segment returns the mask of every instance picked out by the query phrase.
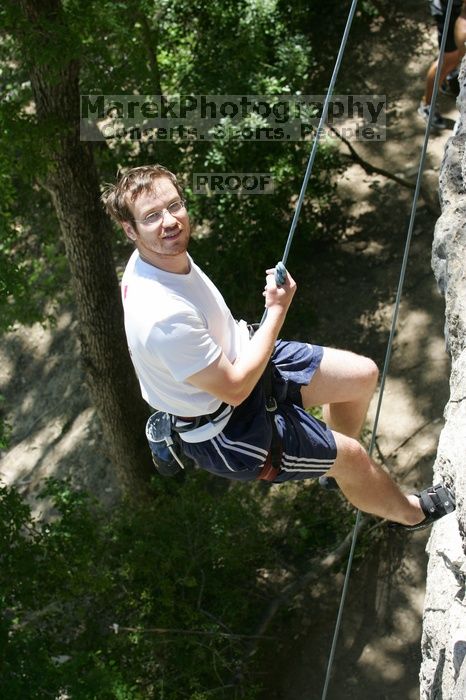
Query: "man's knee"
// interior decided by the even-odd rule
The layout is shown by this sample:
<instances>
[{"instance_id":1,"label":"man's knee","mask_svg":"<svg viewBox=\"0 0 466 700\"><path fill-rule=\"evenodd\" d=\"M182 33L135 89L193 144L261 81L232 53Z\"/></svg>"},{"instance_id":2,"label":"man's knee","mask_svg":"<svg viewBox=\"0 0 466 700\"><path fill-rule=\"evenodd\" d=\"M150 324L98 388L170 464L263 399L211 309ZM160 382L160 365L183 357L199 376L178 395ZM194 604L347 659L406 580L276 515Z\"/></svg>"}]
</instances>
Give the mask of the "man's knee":
<instances>
[{"instance_id":1,"label":"man's knee","mask_svg":"<svg viewBox=\"0 0 466 700\"><path fill-rule=\"evenodd\" d=\"M349 476L352 470L370 469L370 460L367 452L357 439L335 432L334 435L337 447L337 457L334 464L327 474L333 476L337 479L347 472Z\"/></svg>"},{"instance_id":2,"label":"man's knee","mask_svg":"<svg viewBox=\"0 0 466 700\"><path fill-rule=\"evenodd\" d=\"M358 362L357 379L359 387L364 393L369 393L372 395L376 387L379 375L379 371L377 366L373 360L367 357L358 354Z\"/></svg>"},{"instance_id":3,"label":"man's knee","mask_svg":"<svg viewBox=\"0 0 466 700\"><path fill-rule=\"evenodd\" d=\"M371 359L365 357L365 373L366 379L369 385L374 389L377 383L379 376L379 370L375 362Z\"/></svg>"}]
</instances>

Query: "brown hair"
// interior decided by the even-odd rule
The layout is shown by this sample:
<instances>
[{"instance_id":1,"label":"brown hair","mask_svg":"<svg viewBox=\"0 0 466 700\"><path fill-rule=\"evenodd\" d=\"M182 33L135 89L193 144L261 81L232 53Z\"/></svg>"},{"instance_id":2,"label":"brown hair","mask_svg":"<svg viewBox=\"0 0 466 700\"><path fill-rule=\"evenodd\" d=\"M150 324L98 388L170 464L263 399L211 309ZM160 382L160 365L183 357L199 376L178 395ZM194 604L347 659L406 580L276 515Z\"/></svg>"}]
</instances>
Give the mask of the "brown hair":
<instances>
[{"instance_id":1,"label":"brown hair","mask_svg":"<svg viewBox=\"0 0 466 700\"><path fill-rule=\"evenodd\" d=\"M167 178L174 185L181 198L183 198L183 193L175 175L162 165L156 164L152 165L134 167L124 173L119 173L116 184L112 185L108 185L102 194L101 199L108 214L119 223L128 222L134 223L133 214L129 205L130 202L134 202L139 195L144 192L147 193L153 191L156 179Z\"/></svg>"}]
</instances>

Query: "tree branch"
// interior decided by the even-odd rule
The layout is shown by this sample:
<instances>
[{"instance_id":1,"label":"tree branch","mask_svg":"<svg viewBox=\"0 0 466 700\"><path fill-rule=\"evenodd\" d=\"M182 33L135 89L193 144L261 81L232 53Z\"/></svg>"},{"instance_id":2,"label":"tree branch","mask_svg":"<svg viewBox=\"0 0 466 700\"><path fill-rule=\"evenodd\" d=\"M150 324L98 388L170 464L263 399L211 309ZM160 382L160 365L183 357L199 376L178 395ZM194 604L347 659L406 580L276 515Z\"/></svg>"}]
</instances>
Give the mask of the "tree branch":
<instances>
[{"instance_id":1,"label":"tree branch","mask_svg":"<svg viewBox=\"0 0 466 700\"><path fill-rule=\"evenodd\" d=\"M298 593L311 583L319 578L340 563L349 551L353 535L353 529L333 551L328 554L322 559L315 558L310 561L308 571L297 579L286 586L279 596L278 596L270 602L255 632L254 638L261 638L269 626L277 611ZM366 516L362 516L359 522L358 529L358 534L367 529L372 519ZM255 650L250 650L249 655L254 653Z\"/></svg>"},{"instance_id":2,"label":"tree branch","mask_svg":"<svg viewBox=\"0 0 466 700\"><path fill-rule=\"evenodd\" d=\"M201 630L190 630L175 628L153 628L131 627L121 626L117 624L114 624L108 627L117 635L120 631L128 632L143 633L149 633L161 635L167 635L171 634L187 636L210 636L221 637L231 639L248 639L252 640L267 639L272 640L277 638L272 636L238 634L215 631Z\"/></svg>"},{"instance_id":3,"label":"tree branch","mask_svg":"<svg viewBox=\"0 0 466 700\"><path fill-rule=\"evenodd\" d=\"M377 174L391 180L408 189L415 190L416 184L387 170L374 165L365 160L355 149L350 142L333 127L329 125L330 130L334 133L337 138L345 144L349 151L348 157L365 170L366 173L370 175ZM425 189L421 185L420 192L428 210L433 214L437 216L439 212L430 202L428 194Z\"/></svg>"}]
</instances>

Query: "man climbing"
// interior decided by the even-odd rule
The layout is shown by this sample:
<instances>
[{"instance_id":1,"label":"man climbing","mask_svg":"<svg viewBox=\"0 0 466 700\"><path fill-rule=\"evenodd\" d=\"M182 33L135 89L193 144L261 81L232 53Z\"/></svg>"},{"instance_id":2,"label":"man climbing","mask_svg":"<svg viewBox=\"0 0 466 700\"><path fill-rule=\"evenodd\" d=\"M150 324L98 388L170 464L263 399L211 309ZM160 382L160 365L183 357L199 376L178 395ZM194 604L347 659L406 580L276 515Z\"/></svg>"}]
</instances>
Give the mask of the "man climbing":
<instances>
[{"instance_id":1,"label":"man climbing","mask_svg":"<svg viewBox=\"0 0 466 700\"><path fill-rule=\"evenodd\" d=\"M448 0L429 0L430 9L437 26L438 42L440 48L443 32L447 32L443 62L440 74L440 88L444 93L448 84L448 76L453 74L465 52L466 28L466 0L453 0L449 24L445 28L445 23ZM426 78L425 92L418 109L419 115L427 122L429 118L433 93L434 82L439 60L435 60L429 67ZM432 118L431 127L437 130L442 130L446 128L447 124L436 107Z\"/></svg>"},{"instance_id":2,"label":"man climbing","mask_svg":"<svg viewBox=\"0 0 466 700\"><path fill-rule=\"evenodd\" d=\"M226 478L242 480L263 479L274 483L325 476L335 482L350 502L359 509L411 529L420 529L454 509L454 499L448 488L439 485L416 495L404 495L387 473L371 459L357 440L377 381L378 371L372 360L346 351L302 343L277 340L297 286L288 272L283 284L277 284L273 269L267 270L263 294L267 313L260 327L253 333L244 321L235 322L219 291L189 256L190 220L177 177L160 165L132 168L101 196L107 211L119 224L136 247L123 274L122 290L127 340L144 399L153 407L171 415L170 423L182 450L202 468ZM323 404L325 424L308 414L305 409Z\"/></svg>"}]
</instances>

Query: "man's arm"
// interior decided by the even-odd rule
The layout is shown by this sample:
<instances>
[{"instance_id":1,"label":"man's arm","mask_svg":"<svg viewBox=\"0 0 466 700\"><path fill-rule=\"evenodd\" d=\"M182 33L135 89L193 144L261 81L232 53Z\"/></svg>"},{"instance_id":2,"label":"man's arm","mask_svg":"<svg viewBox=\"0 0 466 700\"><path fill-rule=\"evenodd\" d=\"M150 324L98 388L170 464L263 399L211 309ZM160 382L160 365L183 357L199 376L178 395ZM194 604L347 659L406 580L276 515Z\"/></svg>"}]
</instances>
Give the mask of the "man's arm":
<instances>
[{"instance_id":1,"label":"man's arm","mask_svg":"<svg viewBox=\"0 0 466 700\"><path fill-rule=\"evenodd\" d=\"M261 377L274 348L274 346L296 289L296 284L288 273L283 286L277 287L274 276L274 270L267 270L266 284L264 292L267 314L263 323L248 343L247 347L243 354L232 364L223 352L219 358L206 368L188 378L187 381L199 389L206 392L231 405L238 405L247 398Z\"/></svg>"}]
</instances>

